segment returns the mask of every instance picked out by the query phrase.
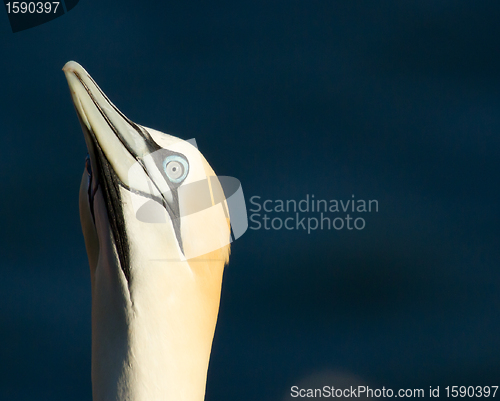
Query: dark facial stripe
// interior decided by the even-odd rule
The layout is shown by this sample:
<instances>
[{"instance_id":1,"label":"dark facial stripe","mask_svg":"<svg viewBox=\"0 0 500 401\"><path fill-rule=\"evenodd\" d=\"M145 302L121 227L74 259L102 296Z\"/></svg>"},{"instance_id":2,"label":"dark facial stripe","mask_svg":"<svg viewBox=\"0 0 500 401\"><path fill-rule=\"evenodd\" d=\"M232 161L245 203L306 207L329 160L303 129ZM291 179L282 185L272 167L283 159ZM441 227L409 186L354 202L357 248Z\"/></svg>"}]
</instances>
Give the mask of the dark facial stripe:
<instances>
[{"instance_id":1,"label":"dark facial stripe","mask_svg":"<svg viewBox=\"0 0 500 401\"><path fill-rule=\"evenodd\" d=\"M77 113L79 119L83 130L90 136L92 149L88 149L96 156L95 159L97 170L97 175L92 175L92 180L98 180L97 184L103 193L108 218L114 242L117 250L120 266L129 284L130 284L130 251L127 233L125 228L125 224L120 192L119 188L121 181L114 171L101 148L100 147L93 131L88 129L81 119L81 116ZM94 204L95 196L88 200L91 202L91 210L94 211Z\"/></svg>"},{"instance_id":2,"label":"dark facial stripe","mask_svg":"<svg viewBox=\"0 0 500 401\"><path fill-rule=\"evenodd\" d=\"M95 135L93 131L91 136L98 149L99 157L103 159L105 165L110 171L109 176L114 178L113 182L107 184L106 186L119 184L130 191L147 197L153 199L162 205L170 215L177 241L182 252L184 253L180 227L180 221L178 199L177 186L172 184L167 178L166 181L170 188L174 199L173 205L169 205L163 197L160 198L152 195L148 195L134 190L122 182L116 174L99 145ZM108 103L144 140L150 154L162 150L174 154L178 153L168 151L159 146L145 129L134 123L112 104L107 96L102 91L89 74L86 75L93 83ZM84 88L94 104L112 131L129 153L141 166L148 176L147 170L141 159L136 155L134 151L121 135L109 118L104 112L92 93L78 73L74 71L75 75ZM120 229L113 229L113 232L123 231L122 238L127 238L125 228L119 190L115 191L117 197L111 202L106 200L110 221L112 212L108 206L109 205L119 202L120 219L114 218L115 222L121 220ZM128 254L122 257L127 260L127 265L123 268L125 276L129 279L130 271L128 263L129 258L128 253L128 242L122 250ZM164 174L161 164L154 158L159 170ZM161 191L153 180L151 181L160 194ZM108 191L103 191L106 196L112 195L108 187Z\"/></svg>"},{"instance_id":3,"label":"dark facial stripe","mask_svg":"<svg viewBox=\"0 0 500 401\"><path fill-rule=\"evenodd\" d=\"M99 186L97 179L97 177L93 177L90 158L88 153L85 161L85 165L88 176L88 180L87 185L88 186L87 191L88 200L92 219L95 225L94 201L94 198Z\"/></svg>"}]
</instances>

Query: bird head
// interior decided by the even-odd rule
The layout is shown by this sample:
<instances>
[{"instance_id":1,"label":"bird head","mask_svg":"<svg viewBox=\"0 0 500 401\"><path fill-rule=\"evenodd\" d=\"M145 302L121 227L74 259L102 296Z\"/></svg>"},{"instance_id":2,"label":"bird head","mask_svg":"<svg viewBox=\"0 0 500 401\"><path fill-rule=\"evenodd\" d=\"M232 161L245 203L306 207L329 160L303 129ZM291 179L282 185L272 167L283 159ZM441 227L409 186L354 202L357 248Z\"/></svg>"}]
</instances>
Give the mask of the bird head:
<instances>
[{"instance_id":1,"label":"bird head","mask_svg":"<svg viewBox=\"0 0 500 401\"><path fill-rule=\"evenodd\" d=\"M218 313L223 269L229 258L230 229L226 198L218 178L193 141L187 141L134 123L113 104L81 65L70 60L63 68L86 142L88 154L80 188L80 215L91 272L92 296L92 375L94 399L161 399L194 400L203 399L209 356Z\"/></svg>"},{"instance_id":2,"label":"bird head","mask_svg":"<svg viewBox=\"0 0 500 401\"><path fill-rule=\"evenodd\" d=\"M82 66L70 60L63 68L69 85L72 97L84 135L89 155L86 161L80 207L91 212L83 218L88 221L82 222L88 232L85 238L94 236L90 228L94 227L97 238L89 238L89 241L98 244L90 248L89 257L96 263L101 243L100 236L110 236L126 279L131 279L131 260L137 252L155 261L163 260L168 261L187 260L206 255L227 262L230 238L229 216L223 190L212 168L197 148L194 140L187 141L135 123L125 116L108 98ZM153 246L156 241L163 241L165 246Z\"/></svg>"}]
</instances>

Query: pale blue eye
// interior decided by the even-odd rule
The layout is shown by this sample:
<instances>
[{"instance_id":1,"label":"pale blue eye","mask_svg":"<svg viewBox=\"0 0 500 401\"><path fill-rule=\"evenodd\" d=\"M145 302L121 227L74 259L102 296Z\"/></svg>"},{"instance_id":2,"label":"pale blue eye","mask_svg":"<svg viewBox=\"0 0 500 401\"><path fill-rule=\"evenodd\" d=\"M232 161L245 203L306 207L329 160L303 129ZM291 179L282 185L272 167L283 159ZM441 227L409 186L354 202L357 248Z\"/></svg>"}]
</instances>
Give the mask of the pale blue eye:
<instances>
[{"instance_id":1,"label":"pale blue eye","mask_svg":"<svg viewBox=\"0 0 500 401\"><path fill-rule=\"evenodd\" d=\"M186 177L188 173L188 164L186 160L182 157L177 155L170 155L163 161L163 166L165 173L171 182L175 183L179 183L183 181Z\"/></svg>"}]
</instances>

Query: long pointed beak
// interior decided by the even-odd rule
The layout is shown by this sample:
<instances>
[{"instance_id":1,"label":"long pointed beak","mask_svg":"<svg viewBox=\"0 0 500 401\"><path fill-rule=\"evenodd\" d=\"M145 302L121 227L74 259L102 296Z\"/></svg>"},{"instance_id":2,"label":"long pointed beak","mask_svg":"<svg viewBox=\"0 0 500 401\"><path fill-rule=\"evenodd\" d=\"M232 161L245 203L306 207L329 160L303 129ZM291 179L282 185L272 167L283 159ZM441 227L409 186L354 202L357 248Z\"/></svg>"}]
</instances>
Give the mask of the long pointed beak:
<instances>
[{"instance_id":1,"label":"long pointed beak","mask_svg":"<svg viewBox=\"0 0 500 401\"><path fill-rule=\"evenodd\" d=\"M147 131L141 126L132 122L121 112L114 105L103 92L83 67L74 61L69 61L63 68L66 77L68 82L74 104L84 132L91 159L94 165L96 146L102 152L123 184L128 185L128 174L134 163L160 148L152 139Z\"/></svg>"},{"instance_id":2,"label":"long pointed beak","mask_svg":"<svg viewBox=\"0 0 500 401\"><path fill-rule=\"evenodd\" d=\"M120 257L123 266L127 264L126 235L125 226L120 195L120 186L130 191L152 199L164 206L169 214L181 249L183 250L181 235L179 205L177 189L169 185L164 176L162 161L166 153L172 153L158 145L145 128L127 118L108 98L83 67L74 61L69 61L63 68L82 128L89 153L93 188L88 193L94 193L101 187L106 205L109 222L114 233L115 241L122 242L123 246L118 243ZM93 210L93 200L89 198L91 210Z\"/></svg>"}]
</instances>

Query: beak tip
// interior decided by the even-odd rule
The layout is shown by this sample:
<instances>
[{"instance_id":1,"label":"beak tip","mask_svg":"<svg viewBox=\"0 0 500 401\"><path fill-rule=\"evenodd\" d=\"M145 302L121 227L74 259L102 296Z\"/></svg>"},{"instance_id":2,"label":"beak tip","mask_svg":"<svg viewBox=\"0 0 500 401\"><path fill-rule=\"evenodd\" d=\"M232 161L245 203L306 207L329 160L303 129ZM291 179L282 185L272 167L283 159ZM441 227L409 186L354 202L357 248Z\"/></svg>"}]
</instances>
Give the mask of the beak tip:
<instances>
[{"instance_id":1,"label":"beak tip","mask_svg":"<svg viewBox=\"0 0 500 401\"><path fill-rule=\"evenodd\" d=\"M68 61L64 66L62 69L65 73L69 73L74 72L78 70L83 70L83 68L81 65L74 61Z\"/></svg>"}]
</instances>

